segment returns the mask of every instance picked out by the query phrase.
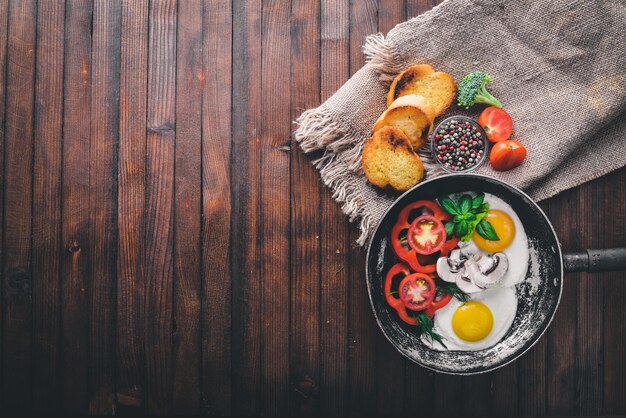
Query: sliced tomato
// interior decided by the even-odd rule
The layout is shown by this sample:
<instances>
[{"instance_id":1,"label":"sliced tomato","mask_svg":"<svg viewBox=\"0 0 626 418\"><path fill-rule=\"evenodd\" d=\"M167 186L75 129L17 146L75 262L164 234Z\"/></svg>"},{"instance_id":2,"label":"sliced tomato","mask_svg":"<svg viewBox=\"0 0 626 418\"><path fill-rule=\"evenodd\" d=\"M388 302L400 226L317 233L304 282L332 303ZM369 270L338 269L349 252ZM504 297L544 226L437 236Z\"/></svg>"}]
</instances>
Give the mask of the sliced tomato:
<instances>
[{"instance_id":1,"label":"sliced tomato","mask_svg":"<svg viewBox=\"0 0 626 418\"><path fill-rule=\"evenodd\" d=\"M493 106L489 106L481 113L478 119L478 122L483 128L490 142L497 142L509 139L512 133L512 118L507 112L500 108Z\"/></svg>"},{"instance_id":2,"label":"sliced tomato","mask_svg":"<svg viewBox=\"0 0 626 418\"><path fill-rule=\"evenodd\" d=\"M508 140L504 141L500 141L493 146L490 153L490 161L493 168L498 171L504 171L509 170L518 166L523 162L526 156L527 152L524 146L520 142L513 140Z\"/></svg>"},{"instance_id":3,"label":"sliced tomato","mask_svg":"<svg viewBox=\"0 0 626 418\"><path fill-rule=\"evenodd\" d=\"M442 295L439 297L434 299L429 307L426 309L425 314L430 318L434 317L436 311L442 308L448 304L451 300L453 296L448 293Z\"/></svg>"},{"instance_id":4,"label":"sliced tomato","mask_svg":"<svg viewBox=\"0 0 626 418\"><path fill-rule=\"evenodd\" d=\"M405 322L410 325L417 325L416 319L407 314L403 301L398 297L394 297L394 293L392 290L393 279L398 276L405 278L409 276L411 272L406 264L402 263L397 263L388 270L385 279L383 289L387 303L393 308L395 309L399 317ZM397 295L399 292L395 292Z\"/></svg>"},{"instance_id":5,"label":"sliced tomato","mask_svg":"<svg viewBox=\"0 0 626 418\"><path fill-rule=\"evenodd\" d=\"M418 255L414 249L410 246L407 238L409 229L411 225L409 222L413 212L418 212L418 217L424 215L430 215L440 221L446 221L451 219L451 216L439 206L436 202L427 200L421 200L412 203L403 208L399 214L398 219L391 232L391 245L394 252L399 259L408 263L412 270L424 273L431 273L436 271L436 263L437 259L430 260L425 264L419 260Z\"/></svg>"},{"instance_id":6,"label":"sliced tomato","mask_svg":"<svg viewBox=\"0 0 626 418\"><path fill-rule=\"evenodd\" d=\"M408 231L407 239L410 246L417 254L428 255L435 253L442 247L446 240L446 231L442 222L434 217L429 215L422 215L413 221Z\"/></svg>"},{"instance_id":7,"label":"sliced tomato","mask_svg":"<svg viewBox=\"0 0 626 418\"><path fill-rule=\"evenodd\" d=\"M405 277L400 283L398 291L400 298L407 309L414 311L424 310L430 305L434 298L436 289L433 279L428 275L420 273L414 273Z\"/></svg>"}]
</instances>

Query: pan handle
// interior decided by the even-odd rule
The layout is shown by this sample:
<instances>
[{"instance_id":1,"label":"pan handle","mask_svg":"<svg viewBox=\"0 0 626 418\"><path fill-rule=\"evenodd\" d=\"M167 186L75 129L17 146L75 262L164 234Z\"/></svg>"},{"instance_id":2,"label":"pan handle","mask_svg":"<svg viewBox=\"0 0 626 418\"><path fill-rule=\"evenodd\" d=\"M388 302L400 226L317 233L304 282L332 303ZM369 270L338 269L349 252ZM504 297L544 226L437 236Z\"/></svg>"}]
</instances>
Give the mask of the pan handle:
<instances>
[{"instance_id":1,"label":"pan handle","mask_svg":"<svg viewBox=\"0 0 626 418\"><path fill-rule=\"evenodd\" d=\"M581 272L579 271L595 272L626 270L626 248L611 248L607 249L590 249L581 252L567 253L563 255L564 272Z\"/></svg>"}]
</instances>

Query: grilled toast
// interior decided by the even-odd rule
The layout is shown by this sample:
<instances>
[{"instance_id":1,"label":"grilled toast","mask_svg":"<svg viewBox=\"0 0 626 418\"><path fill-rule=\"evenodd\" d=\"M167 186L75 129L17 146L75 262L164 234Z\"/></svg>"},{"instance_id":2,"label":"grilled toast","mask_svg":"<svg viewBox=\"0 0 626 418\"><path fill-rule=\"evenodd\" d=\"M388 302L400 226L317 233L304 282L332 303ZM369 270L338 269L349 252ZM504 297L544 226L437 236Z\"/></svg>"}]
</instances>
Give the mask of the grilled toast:
<instances>
[{"instance_id":1,"label":"grilled toast","mask_svg":"<svg viewBox=\"0 0 626 418\"><path fill-rule=\"evenodd\" d=\"M421 181L423 176L423 165L421 159L413 150L408 138L400 129L389 126L384 126L373 134L371 138L365 143L362 156L362 166L368 180L374 185L381 188L390 187L397 191L405 191Z\"/></svg>"},{"instance_id":2,"label":"grilled toast","mask_svg":"<svg viewBox=\"0 0 626 418\"><path fill-rule=\"evenodd\" d=\"M424 145L433 128L433 123L435 115L434 109L424 97L411 94L397 98L391 105L378 119L373 128L373 133L385 126L392 126L400 129L405 133L408 138L413 150L416 151Z\"/></svg>"},{"instance_id":3,"label":"grilled toast","mask_svg":"<svg viewBox=\"0 0 626 418\"><path fill-rule=\"evenodd\" d=\"M456 95L456 83L450 74L443 72L435 72L432 66L425 64L421 64L410 67L396 76L390 87L387 98L387 106L389 107L397 98L411 94L420 95L426 98L433 108L435 112L435 116L439 116L447 110L454 100Z\"/></svg>"}]
</instances>

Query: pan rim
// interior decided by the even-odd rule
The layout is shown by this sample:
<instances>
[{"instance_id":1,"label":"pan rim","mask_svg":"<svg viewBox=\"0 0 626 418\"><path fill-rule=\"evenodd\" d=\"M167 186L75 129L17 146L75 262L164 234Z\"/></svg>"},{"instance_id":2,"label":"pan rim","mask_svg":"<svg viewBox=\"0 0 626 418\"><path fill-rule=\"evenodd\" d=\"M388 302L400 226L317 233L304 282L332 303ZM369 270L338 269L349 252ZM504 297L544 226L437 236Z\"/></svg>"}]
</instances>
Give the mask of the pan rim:
<instances>
[{"instance_id":1,"label":"pan rim","mask_svg":"<svg viewBox=\"0 0 626 418\"><path fill-rule=\"evenodd\" d=\"M482 374L490 372L505 366L515 361L536 345L548 329L554 318L562 297L564 273L563 258L561 243L551 221L535 200L519 188L503 181L483 174L471 173L452 173L441 175L419 183L397 197L394 201L385 211L378 221L368 242L366 254L365 277L370 307L378 325L383 334L393 347L405 357L422 367L435 372L449 375L466 376ZM370 274L369 261L371 256L372 242L375 236L389 212L393 209L400 200L417 188L429 183L437 181L442 178L455 177L463 177L476 177L485 180L498 183L513 190L528 199L545 219L556 242L556 247L560 276L560 284L555 307L545 325L541 331L530 345L516 354L510 359L500 364L488 367L484 370L463 372L459 372L437 369L421 363L409 356L399 349L387 333L376 311L370 285Z\"/></svg>"}]
</instances>

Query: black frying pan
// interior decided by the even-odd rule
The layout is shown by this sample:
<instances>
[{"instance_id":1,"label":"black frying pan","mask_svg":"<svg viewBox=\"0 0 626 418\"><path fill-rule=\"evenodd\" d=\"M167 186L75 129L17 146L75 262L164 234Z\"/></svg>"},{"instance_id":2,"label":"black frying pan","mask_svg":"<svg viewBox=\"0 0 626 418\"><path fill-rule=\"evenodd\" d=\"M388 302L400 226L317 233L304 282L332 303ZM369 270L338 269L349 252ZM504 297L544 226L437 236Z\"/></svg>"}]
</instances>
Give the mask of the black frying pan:
<instances>
[{"instance_id":1,"label":"black frying pan","mask_svg":"<svg viewBox=\"0 0 626 418\"><path fill-rule=\"evenodd\" d=\"M472 174L451 174L420 183L397 199L379 221L369 246L366 261L366 275L369 296L376 320L387 338L406 357L431 370L451 374L467 375L487 372L512 362L532 347L546 330L554 315L561 297L563 272L585 271L594 272L626 269L626 248L594 250L563 255L555 232L549 220L536 203L522 191L508 184L482 175ZM384 275L397 260L389 244L390 232L402 208L416 200L434 199L442 195L469 191L485 192L498 196L509 204L520 218L528 238L531 254L527 278L517 286L518 306L515 319L510 329L500 342L491 348L479 351L439 351L431 350L421 342L414 327L406 324L398 318L394 309L388 306L383 293ZM540 280L529 280L533 272L538 273Z\"/></svg>"}]
</instances>

